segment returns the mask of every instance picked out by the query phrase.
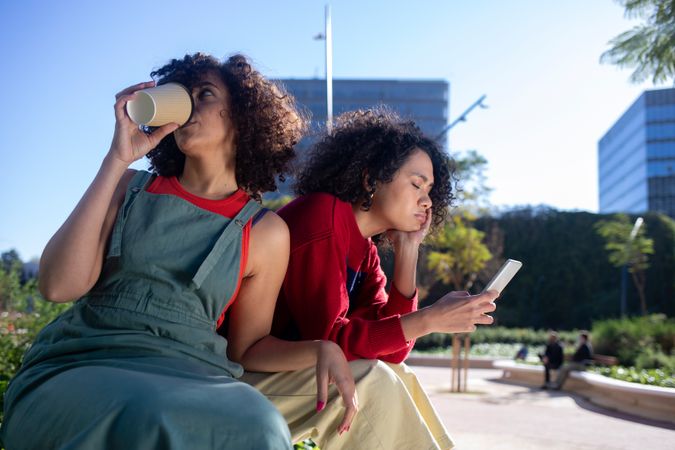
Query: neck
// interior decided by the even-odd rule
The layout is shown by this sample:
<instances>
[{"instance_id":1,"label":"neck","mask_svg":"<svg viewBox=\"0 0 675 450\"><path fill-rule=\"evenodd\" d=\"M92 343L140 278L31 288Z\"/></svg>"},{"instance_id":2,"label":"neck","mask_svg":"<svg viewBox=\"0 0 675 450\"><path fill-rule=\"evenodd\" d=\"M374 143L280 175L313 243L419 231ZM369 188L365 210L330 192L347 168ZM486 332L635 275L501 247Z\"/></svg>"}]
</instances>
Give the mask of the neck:
<instances>
[{"instance_id":1,"label":"neck","mask_svg":"<svg viewBox=\"0 0 675 450\"><path fill-rule=\"evenodd\" d=\"M365 211L360 208L360 202L352 206L357 225L361 233L364 238L369 238L386 231L388 228L386 227L372 210Z\"/></svg>"},{"instance_id":2,"label":"neck","mask_svg":"<svg viewBox=\"0 0 675 450\"><path fill-rule=\"evenodd\" d=\"M180 183L186 191L203 198L212 199L223 199L233 194L238 188L236 181L234 160L229 161L223 160L218 161L213 158L204 158L186 157L185 165L182 173L178 178Z\"/></svg>"}]
</instances>

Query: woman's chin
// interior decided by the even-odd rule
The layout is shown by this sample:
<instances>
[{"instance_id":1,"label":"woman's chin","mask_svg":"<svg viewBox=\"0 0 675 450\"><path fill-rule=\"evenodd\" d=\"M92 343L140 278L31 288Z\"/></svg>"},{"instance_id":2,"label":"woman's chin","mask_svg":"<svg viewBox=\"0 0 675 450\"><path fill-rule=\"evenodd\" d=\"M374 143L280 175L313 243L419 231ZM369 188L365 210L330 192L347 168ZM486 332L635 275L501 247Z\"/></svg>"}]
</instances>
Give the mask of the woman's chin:
<instances>
[{"instance_id":1,"label":"woman's chin","mask_svg":"<svg viewBox=\"0 0 675 450\"><path fill-rule=\"evenodd\" d=\"M396 228L397 231L404 232L415 232L419 231L422 227L422 224L421 224L417 222L415 223L402 225Z\"/></svg>"},{"instance_id":2,"label":"woman's chin","mask_svg":"<svg viewBox=\"0 0 675 450\"><path fill-rule=\"evenodd\" d=\"M198 155L199 154L198 150L198 146L193 141L189 141L178 145L180 151L187 157L194 157Z\"/></svg>"}]
</instances>

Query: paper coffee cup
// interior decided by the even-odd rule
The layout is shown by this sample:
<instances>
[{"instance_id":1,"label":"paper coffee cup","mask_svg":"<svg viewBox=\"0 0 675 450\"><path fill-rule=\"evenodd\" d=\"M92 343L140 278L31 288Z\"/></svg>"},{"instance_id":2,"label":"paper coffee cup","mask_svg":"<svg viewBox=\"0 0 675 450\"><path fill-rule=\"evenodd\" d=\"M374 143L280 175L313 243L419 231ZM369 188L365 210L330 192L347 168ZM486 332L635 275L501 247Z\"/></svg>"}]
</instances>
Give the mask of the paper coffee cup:
<instances>
[{"instance_id":1,"label":"paper coffee cup","mask_svg":"<svg viewBox=\"0 0 675 450\"><path fill-rule=\"evenodd\" d=\"M136 92L136 98L126 103L126 108L127 112L132 121L140 125L158 127L172 122L181 125L185 124L189 119L192 112L192 99L190 94L184 86L178 83L168 83L158 86L142 90Z\"/></svg>"}]
</instances>

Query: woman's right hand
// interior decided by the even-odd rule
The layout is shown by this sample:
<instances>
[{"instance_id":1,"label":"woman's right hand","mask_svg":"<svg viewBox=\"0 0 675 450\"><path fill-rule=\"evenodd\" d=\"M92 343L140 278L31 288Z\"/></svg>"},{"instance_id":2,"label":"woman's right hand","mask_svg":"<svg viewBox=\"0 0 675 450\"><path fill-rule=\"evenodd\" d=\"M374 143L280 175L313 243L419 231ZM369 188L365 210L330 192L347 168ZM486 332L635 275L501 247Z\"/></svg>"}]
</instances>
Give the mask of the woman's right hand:
<instances>
[{"instance_id":1,"label":"woman's right hand","mask_svg":"<svg viewBox=\"0 0 675 450\"><path fill-rule=\"evenodd\" d=\"M316 372L317 384L317 411L321 411L325 407L328 396L328 388L330 384L335 384L342 397L346 410L342 420L337 430L339 434L349 430L352 421L358 411L358 399L355 384L351 370L342 350L336 343L329 341L321 341L319 347L317 358Z\"/></svg>"},{"instance_id":2,"label":"woman's right hand","mask_svg":"<svg viewBox=\"0 0 675 450\"><path fill-rule=\"evenodd\" d=\"M471 332L476 329L476 324L491 325L495 319L487 313L495 311L496 307L494 300L500 295L495 291L490 291L475 295L471 295L465 291L454 291L447 294L429 307L429 319L431 323L432 332L458 333Z\"/></svg>"},{"instance_id":3,"label":"woman's right hand","mask_svg":"<svg viewBox=\"0 0 675 450\"><path fill-rule=\"evenodd\" d=\"M179 125L175 123L169 123L155 130L151 134L147 134L138 128L140 127L131 120L126 111L126 104L131 100L135 99L137 91L155 86L155 81L150 81L131 86L119 92L116 96L116 101L114 106L116 122L114 134L109 153L111 157L127 166L146 155L151 150L156 147L163 138L177 129Z\"/></svg>"}]
</instances>

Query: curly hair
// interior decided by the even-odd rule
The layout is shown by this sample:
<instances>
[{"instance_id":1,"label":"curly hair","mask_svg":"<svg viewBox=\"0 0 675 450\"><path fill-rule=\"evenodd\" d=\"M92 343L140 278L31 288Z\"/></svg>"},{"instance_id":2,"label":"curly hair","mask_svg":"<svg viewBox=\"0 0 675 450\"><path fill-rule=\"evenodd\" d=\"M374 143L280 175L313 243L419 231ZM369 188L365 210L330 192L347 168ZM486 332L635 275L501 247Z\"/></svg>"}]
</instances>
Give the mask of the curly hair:
<instances>
[{"instance_id":1,"label":"curly hair","mask_svg":"<svg viewBox=\"0 0 675 450\"><path fill-rule=\"evenodd\" d=\"M297 195L304 195L315 192L326 192L354 205L360 203L362 209L368 210L372 205L371 194L375 192L377 183L389 183L414 151L421 149L430 157L433 167L434 183L429 195L433 204L432 225L434 229L444 222L448 208L455 198L452 188L454 177L454 163L441 149L437 142L425 136L414 122L404 120L387 108L379 107L371 109L346 112L336 118L331 132L324 134L309 152L306 164L297 177L295 188ZM367 173L366 184L364 187L364 177Z\"/></svg>"},{"instance_id":2,"label":"curly hair","mask_svg":"<svg viewBox=\"0 0 675 450\"><path fill-rule=\"evenodd\" d=\"M258 201L262 192L276 190L276 175L282 182L289 169L289 164L295 155L294 147L307 130L307 117L297 108L295 100L282 86L267 79L252 67L248 59L240 54L235 54L224 62L204 53L196 53L180 59L174 59L162 67L151 72L151 76L159 85L171 82L181 83L190 90L208 73L214 72L219 74L229 92L231 119L236 129L236 183ZM164 138L147 156L153 171L163 176L179 176L184 169L185 155L178 149L173 133Z\"/></svg>"}]
</instances>

